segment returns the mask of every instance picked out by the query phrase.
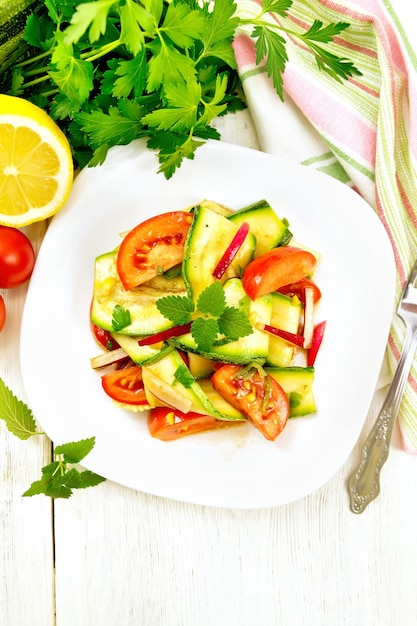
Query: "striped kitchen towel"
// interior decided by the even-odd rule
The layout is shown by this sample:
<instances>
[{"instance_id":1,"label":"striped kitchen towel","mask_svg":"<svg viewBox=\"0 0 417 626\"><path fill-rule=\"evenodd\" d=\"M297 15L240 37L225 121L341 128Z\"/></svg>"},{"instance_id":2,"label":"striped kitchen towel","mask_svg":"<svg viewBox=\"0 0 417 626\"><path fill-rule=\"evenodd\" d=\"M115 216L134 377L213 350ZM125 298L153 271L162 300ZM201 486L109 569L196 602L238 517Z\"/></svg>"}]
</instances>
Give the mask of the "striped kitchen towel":
<instances>
[{"instance_id":1,"label":"striped kitchen towel","mask_svg":"<svg viewBox=\"0 0 417 626\"><path fill-rule=\"evenodd\" d=\"M295 39L287 36L287 53L289 58L284 74L284 103L279 99L263 66L256 66L253 42L242 29L233 45L248 105L255 124L261 148L266 152L288 158L323 171L354 187L375 210L386 228L394 251L397 273L396 293L399 298L417 254L417 61L400 24L388 0L294 0L286 18L269 14L268 18L293 29L307 29L316 18L325 24L332 22L348 22L351 26L336 37L330 48L336 55L352 60L363 75L341 82L336 81L320 70L310 52ZM417 454L417 365L415 361L405 392L398 419L405 451ZM387 350L387 362L392 374L398 361L404 337L404 323L394 315ZM241 17L258 16L260 1L238 0L238 12Z\"/></svg>"}]
</instances>

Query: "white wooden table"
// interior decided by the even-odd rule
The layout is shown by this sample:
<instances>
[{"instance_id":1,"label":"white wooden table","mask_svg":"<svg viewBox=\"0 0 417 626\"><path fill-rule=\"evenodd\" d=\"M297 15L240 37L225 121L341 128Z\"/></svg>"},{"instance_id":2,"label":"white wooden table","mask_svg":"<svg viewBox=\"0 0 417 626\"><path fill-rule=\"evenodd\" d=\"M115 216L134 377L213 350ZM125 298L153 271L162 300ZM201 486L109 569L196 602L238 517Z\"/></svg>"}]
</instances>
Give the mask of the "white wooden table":
<instances>
[{"instance_id":1,"label":"white wooden table","mask_svg":"<svg viewBox=\"0 0 417 626\"><path fill-rule=\"evenodd\" d=\"M417 459L400 451L396 432L387 464L382 471L382 494L361 516L350 512L345 481L358 460L359 446L369 430L384 396L376 393L359 444L337 474L317 492L294 504L263 510L227 510L195 506L135 492L108 481L94 488L76 493L67 501L52 501L45 497L21 498L21 494L39 475L41 467L51 460L51 443L44 437L23 442L11 435L0 420L0 626L229 626L415 626L417 622ZM0 375L18 397L25 398L19 363L19 332L26 287L4 292L8 313L7 327L0 335ZM253 147L258 145L247 112L225 126L222 138ZM395 0L394 5L417 51L417 34L410 32L416 9L406 0ZM26 229L37 248L44 233L44 225L39 224ZM48 372L45 372L45 391L48 386Z\"/></svg>"}]
</instances>

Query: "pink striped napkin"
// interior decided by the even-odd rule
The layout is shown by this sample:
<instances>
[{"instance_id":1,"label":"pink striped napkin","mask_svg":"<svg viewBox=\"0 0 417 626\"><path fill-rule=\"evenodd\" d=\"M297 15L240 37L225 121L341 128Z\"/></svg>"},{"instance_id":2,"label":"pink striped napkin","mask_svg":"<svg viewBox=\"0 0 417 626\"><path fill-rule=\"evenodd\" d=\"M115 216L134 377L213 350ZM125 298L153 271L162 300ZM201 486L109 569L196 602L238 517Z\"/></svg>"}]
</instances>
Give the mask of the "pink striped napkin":
<instances>
[{"instance_id":1,"label":"pink striped napkin","mask_svg":"<svg viewBox=\"0 0 417 626\"><path fill-rule=\"evenodd\" d=\"M331 49L338 55L352 60L362 73L340 84L319 70L310 53L296 41L288 38L287 51L289 58L284 75L285 100L282 104L263 68L256 66L253 42L244 32L238 33L234 46L240 74L261 147L266 152L281 156L321 170L356 188L378 214L388 233L394 250L397 272L397 295L398 299L417 254L417 61L400 24L388 0L353 0L349 2L328 0L298 0L293 3L286 21L276 15L267 17L290 27L307 29L316 18L324 22L348 22L351 26L335 39ZM417 367L414 363L398 418L404 449L417 455ZM387 351L387 362L392 376L401 351L404 335L404 323L394 315ZM259 3L251 0L238 0L238 12L243 18L259 14Z\"/></svg>"}]
</instances>

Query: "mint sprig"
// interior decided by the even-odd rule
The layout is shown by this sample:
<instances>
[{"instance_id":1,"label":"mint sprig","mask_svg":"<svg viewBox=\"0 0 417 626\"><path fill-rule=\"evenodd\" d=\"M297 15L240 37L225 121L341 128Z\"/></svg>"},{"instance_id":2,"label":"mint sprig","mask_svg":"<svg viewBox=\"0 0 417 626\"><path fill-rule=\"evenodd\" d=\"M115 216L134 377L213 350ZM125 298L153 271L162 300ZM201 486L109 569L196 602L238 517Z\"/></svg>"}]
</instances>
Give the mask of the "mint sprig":
<instances>
[{"instance_id":1,"label":"mint sprig","mask_svg":"<svg viewBox=\"0 0 417 626\"><path fill-rule=\"evenodd\" d=\"M71 465L78 464L91 451L95 443L95 437L56 446L54 450L54 461L42 468L42 476L40 480L33 482L29 489L21 495L28 496L42 494L55 498L69 498L75 489L85 488L97 485L106 479L88 470L81 470ZM46 435L41 431L37 430L37 425L31 410L22 400L18 399L0 377L0 418L3 419L9 431L20 439L25 440L35 435Z\"/></svg>"},{"instance_id":2,"label":"mint sprig","mask_svg":"<svg viewBox=\"0 0 417 626\"><path fill-rule=\"evenodd\" d=\"M213 345L220 339L230 341L234 341L253 332L252 325L243 311L236 307L227 306L224 288L220 282L216 281L204 289L199 296L196 303L188 296L167 296L157 299L156 305L161 314L177 326L191 323L190 331L200 351L204 353L210 352Z\"/></svg>"}]
</instances>

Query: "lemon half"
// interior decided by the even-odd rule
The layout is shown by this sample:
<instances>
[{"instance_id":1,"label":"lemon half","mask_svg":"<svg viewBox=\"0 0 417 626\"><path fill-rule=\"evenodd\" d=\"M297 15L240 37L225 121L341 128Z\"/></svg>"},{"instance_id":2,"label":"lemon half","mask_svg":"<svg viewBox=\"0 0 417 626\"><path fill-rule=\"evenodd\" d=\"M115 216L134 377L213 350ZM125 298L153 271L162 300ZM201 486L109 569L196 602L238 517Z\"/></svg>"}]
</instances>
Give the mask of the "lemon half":
<instances>
[{"instance_id":1,"label":"lemon half","mask_svg":"<svg viewBox=\"0 0 417 626\"><path fill-rule=\"evenodd\" d=\"M21 98L0 94L0 225L21 227L47 218L55 214L64 205L72 186L74 172L70 145L65 135L48 114L37 106Z\"/></svg>"}]
</instances>

